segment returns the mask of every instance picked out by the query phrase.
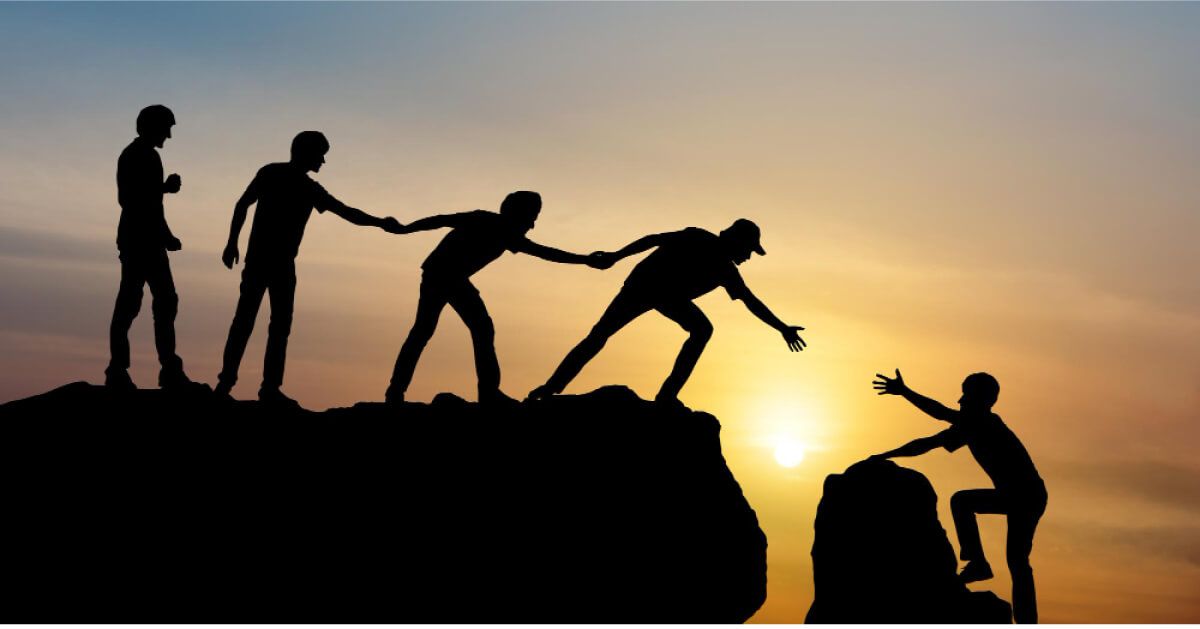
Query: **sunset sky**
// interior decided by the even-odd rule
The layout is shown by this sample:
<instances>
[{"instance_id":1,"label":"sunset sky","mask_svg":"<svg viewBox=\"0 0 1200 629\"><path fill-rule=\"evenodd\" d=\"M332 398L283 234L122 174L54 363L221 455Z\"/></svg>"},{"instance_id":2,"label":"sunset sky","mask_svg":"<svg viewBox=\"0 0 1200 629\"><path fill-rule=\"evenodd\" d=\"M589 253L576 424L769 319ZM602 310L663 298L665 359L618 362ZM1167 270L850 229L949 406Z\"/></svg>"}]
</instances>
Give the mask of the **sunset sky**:
<instances>
[{"instance_id":1,"label":"sunset sky","mask_svg":"<svg viewBox=\"0 0 1200 629\"><path fill-rule=\"evenodd\" d=\"M1200 4L868 3L199 4L4 3L0 13L0 401L26 397L78 379L101 383L108 357L107 332L119 276L115 166L142 106L163 102L179 122L161 154L167 172L181 173L184 189L166 200L167 219L185 247L171 259L180 296L179 351L192 378L214 382L240 279L219 262L234 202L259 166L285 159L296 131L321 129L333 145L317 181L349 205L406 222L429 214L496 207L510 190L538 190L546 204L531 239L576 252L618 248L643 235L696 225L716 232L741 216L760 224L767 253L740 267L749 287L787 323L806 326L807 351L791 354L780 337L719 290L698 300L717 330L681 399L720 418L724 452L769 538L769 596L754 622L800 622L812 601L812 525L823 479L864 457L943 428L896 397L876 397L871 378L899 367L915 390L953 404L964 375L986 369L1002 383L997 411L1023 440L1046 480L1050 496L1032 556L1042 622L1200 622L1200 246ZM296 312L284 391L315 410L380 399L415 310L421 262L444 233L395 236L314 214L299 256ZM507 255L474 277L496 323L504 390L518 398L542 382L598 317L637 260L603 271ZM676 325L651 313L616 336L567 392L618 383L652 398L686 336ZM420 364L408 398L420 401L446 390L473 400L475 379L467 330L448 310ZM965 449L901 461L931 478L950 539L949 495L989 483ZM134 381L152 387L157 371L148 298L132 334ZM972 586L1010 598L1002 516L983 516L981 527L998 578ZM258 387L266 329L264 312L245 357L237 397L250 399ZM804 455L793 468L776 462L776 449L790 444Z\"/></svg>"}]
</instances>

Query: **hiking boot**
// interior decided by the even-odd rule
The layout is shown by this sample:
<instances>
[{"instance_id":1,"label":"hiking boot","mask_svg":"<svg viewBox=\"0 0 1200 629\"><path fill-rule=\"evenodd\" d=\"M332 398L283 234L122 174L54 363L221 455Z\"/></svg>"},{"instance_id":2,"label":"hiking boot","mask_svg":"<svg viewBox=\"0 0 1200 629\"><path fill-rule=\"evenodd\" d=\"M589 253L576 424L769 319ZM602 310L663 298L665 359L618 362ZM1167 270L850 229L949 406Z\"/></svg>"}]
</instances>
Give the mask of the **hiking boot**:
<instances>
[{"instance_id":1,"label":"hiking boot","mask_svg":"<svg viewBox=\"0 0 1200 629\"><path fill-rule=\"evenodd\" d=\"M991 579L993 574L989 564L985 561L981 560L974 560L968 562L959 575L960 580L964 583L969 583Z\"/></svg>"},{"instance_id":2,"label":"hiking boot","mask_svg":"<svg viewBox=\"0 0 1200 629\"><path fill-rule=\"evenodd\" d=\"M132 392L137 390L137 387L130 377L127 370L123 369L110 369L106 369L105 387L118 391L125 392Z\"/></svg>"},{"instance_id":3,"label":"hiking boot","mask_svg":"<svg viewBox=\"0 0 1200 629\"><path fill-rule=\"evenodd\" d=\"M219 381L213 392L215 397L220 401L230 402L234 401L231 394L232 386L234 385L224 382Z\"/></svg>"},{"instance_id":4,"label":"hiking boot","mask_svg":"<svg viewBox=\"0 0 1200 629\"><path fill-rule=\"evenodd\" d=\"M160 388L166 390L179 391L195 387L197 384L188 377L181 367L176 368L165 368L159 371L158 384Z\"/></svg>"},{"instance_id":5,"label":"hiking boot","mask_svg":"<svg viewBox=\"0 0 1200 629\"><path fill-rule=\"evenodd\" d=\"M687 410L687 408L684 404L678 397L671 396L660 395L655 397L654 403L659 406L669 410Z\"/></svg>"},{"instance_id":6,"label":"hiking boot","mask_svg":"<svg viewBox=\"0 0 1200 629\"><path fill-rule=\"evenodd\" d=\"M265 404L283 407L300 408L299 403L286 395L278 388L260 388L258 395L259 401Z\"/></svg>"}]
</instances>

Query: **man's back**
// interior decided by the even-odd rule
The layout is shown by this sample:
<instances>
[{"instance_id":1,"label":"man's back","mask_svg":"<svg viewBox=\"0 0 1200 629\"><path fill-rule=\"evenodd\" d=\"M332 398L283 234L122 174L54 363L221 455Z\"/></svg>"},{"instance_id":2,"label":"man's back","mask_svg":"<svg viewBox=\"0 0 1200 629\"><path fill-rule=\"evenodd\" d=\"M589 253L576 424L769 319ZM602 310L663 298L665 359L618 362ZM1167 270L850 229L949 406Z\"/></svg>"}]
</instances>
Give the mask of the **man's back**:
<instances>
[{"instance_id":1,"label":"man's back","mask_svg":"<svg viewBox=\"0 0 1200 629\"><path fill-rule=\"evenodd\" d=\"M468 278L498 258L506 251L515 251L526 239L523 233L517 230L510 220L498 213L480 210L453 215L454 226L422 264L425 273L450 278Z\"/></svg>"},{"instance_id":2,"label":"man's back","mask_svg":"<svg viewBox=\"0 0 1200 629\"><path fill-rule=\"evenodd\" d=\"M633 269L625 283L626 290L637 291L665 299L694 299L709 292L719 286L724 286L735 300L746 287L734 263L722 246L719 236L699 228L691 227L680 231L664 235L664 242Z\"/></svg>"},{"instance_id":3,"label":"man's back","mask_svg":"<svg viewBox=\"0 0 1200 629\"><path fill-rule=\"evenodd\" d=\"M273 163L265 166L257 173L254 184L258 197L246 258L247 264L255 261L260 263L290 261L296 257L308 221L314 208L323 212L330 204L332 197L301 168L289 163Z\"/></svg>"},{"instance_id":4,"label":"man's back","mask_svg":"<svg viewBox=\"0 0 1200 629\"><path fill-rule=\"evenodd\" d=\"M117 240L118 248L124 250L135 248L144 249L162 249L165 245L163 202L163 167L157 151L149 142L139 137L131 142L122 152L119 158L117 170L118 201L121 209Z\"/></svg>"},{"instance_id":5,"label":"man's back","mask_svg":"<svg viewBox=\"0 0 1200 629\"><path fill-rule=\"evenodd\" d=\"M964 414L951 428L946 430L946 449L952 451L963 445L967 446L981 467L988 475L997 489L1017 491L1044 488L1044 483L1026 449L1019 439L996 413Z\"/></svg>"}]
</instances>

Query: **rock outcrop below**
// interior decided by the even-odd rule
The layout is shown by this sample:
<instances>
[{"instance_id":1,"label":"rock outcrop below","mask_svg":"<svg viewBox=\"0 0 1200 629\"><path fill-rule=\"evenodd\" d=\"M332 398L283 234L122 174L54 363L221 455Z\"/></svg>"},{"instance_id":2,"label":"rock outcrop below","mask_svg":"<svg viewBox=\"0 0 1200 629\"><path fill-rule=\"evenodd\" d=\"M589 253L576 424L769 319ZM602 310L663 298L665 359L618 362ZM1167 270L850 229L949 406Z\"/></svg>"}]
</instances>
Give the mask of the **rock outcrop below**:
<instances>
[{"instance_id":1,"label":"rock outcrop below","mask_svg":"<svg viewBox=\"0 0 1200 629\"><path fill-rule=\"evenodd\" d=\"M1011 606L991 592L971 592L957 577L957 558L936 513L937 495L924 475L886 460L867 460L851 466L845 473L827 476L817 512L812 557L814 569L815 598L805 620L809 623L865 623L869 624L954 623L1011 623Z\"/></svg>"},{"instance_id":2,"label":"rock outcrop below","mask_svg":"<svg viewBox=\"0 0 1200 629\"><path fill-rule=\"evenodd\" d=\"M766 538L721 454L718 420L705 413L657 407L621 387L500 408L483 407L443 394L430 404L408 403L397 409L369 403L317 413L261 407L257 402L221 403L205 391L182 398L151 390L122 394L79 382L36 397L0 406L0 622L100 623L417 622L491 623L742 622L749 618L765 600Z\"/></svg>"}]
</instances>

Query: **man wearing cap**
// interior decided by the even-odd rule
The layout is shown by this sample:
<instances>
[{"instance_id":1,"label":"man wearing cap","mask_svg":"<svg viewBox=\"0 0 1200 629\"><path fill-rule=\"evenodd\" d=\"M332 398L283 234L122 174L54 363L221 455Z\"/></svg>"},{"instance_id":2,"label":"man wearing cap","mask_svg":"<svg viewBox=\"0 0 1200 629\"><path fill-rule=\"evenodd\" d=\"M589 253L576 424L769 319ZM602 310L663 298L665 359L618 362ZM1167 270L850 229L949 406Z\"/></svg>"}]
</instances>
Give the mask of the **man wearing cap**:
<instances>
[{"instance_id":1,"label":"man wearing cap","mask_svg":"<svg viewBox=\"0 0 1200 629\"><path fill-rule=\"evenodd\" d=\"M165 193L177 193L182 186L179 174L171 174L164 179L163 166L156 148L162 148L175 123L172 111L163 105L151 105L140 111L136 123L137 136L120 154L117 169L118 202L121 208L117 239L121 269L121 278L110 327L110 362L106 370L106 386L124 390L137 389L128 373L130 362L129 330L141 307L144 288L148 284L152 297L155 343L160 365L159 386L168 389L190 386L193 382L184 374L182 361L176 353L176 338L174 324L178 307L178 300L167 252L181 250L181 241L173 235L165 219L163 197Z\"/></svg>"},{"instance_id":2,"label":"man wearing cap","mask_svg":"<svg viewBox=\"0 0 1200 629\"><path fill-rule=\"evenodd\" d=\"M621 259L653 248L658 248L634 268L621 290L588 335L565 358L548 381L530 392L529 399L541 399L559 393L604 346L609 337L644 313L655 310L680 325L689 335L676 359L673 369L655 397L656 402L679 405L678 394L692 372L713 331L712 323L692 301L721 285L734 300L742 300L751 313L780 333L792 351L801 351L806 345L797 332L805 328L784 324L747 288L737 269L754 252L764 255L758 226L746 219L739 219L718 235L693 227L674 232L646 236L613 253L598 252L593 254L607 267Z\"/></svg>"}]
</instances>

